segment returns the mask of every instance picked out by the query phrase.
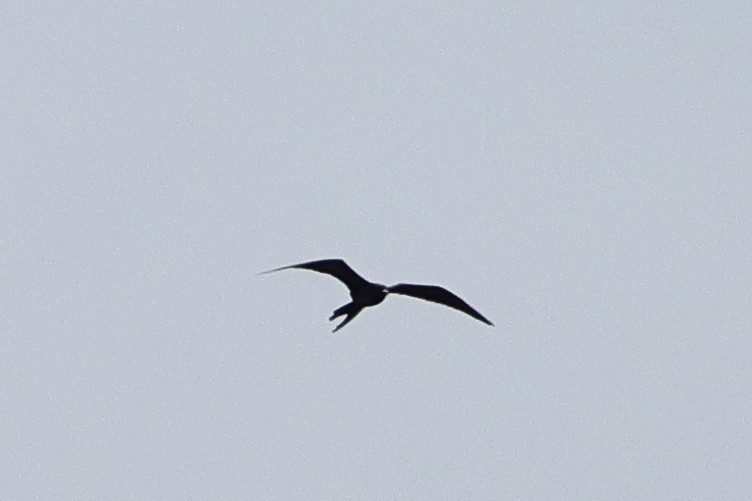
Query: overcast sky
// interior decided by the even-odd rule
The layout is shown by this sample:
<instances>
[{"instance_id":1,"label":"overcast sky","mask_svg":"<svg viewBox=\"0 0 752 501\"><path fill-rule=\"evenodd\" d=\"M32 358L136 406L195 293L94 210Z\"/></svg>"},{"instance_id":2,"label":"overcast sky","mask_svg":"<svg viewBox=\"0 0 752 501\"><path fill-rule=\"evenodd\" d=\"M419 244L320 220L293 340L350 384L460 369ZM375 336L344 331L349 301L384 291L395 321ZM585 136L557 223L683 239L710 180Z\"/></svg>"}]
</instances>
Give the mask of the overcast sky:
<instances>
[{"instance_id":1,"label":"overcast sky","mask_svg":"<svg viewBox=\"0 0 752 501\"><path fill-rule=\"evenodd\" d=\"M0 483L4 499L569 499L749 499L752 479L752 5L748 2L478 2L474 3L344 2L34 2L6 0L0 8L0 403ZM334 336L327 318L350 297L334 278L298 270L258 276L265 269L326 257L343 257L365 278L389 284L401 281L442 285L456 292L496 324L493 328L445 307L397 295L364 312Z\"/></svg>"}]
</instances>

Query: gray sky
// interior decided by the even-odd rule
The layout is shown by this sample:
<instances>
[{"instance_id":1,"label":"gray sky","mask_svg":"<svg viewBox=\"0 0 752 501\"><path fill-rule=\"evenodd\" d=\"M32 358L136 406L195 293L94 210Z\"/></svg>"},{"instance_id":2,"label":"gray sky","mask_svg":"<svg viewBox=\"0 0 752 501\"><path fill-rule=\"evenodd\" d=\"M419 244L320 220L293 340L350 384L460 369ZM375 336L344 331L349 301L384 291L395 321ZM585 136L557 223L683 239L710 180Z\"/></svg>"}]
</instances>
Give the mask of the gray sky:
<instances>
[{"instance_id":1,"label":"gray sky","mask_svg":"<svg viewBox=\"0 0 752 501\"><path fill-rule=\"evenodd\" d=\"M160 2L4 2L0 16L0 159L0 274L0 483L6 499L746 499L752 491L752 349L750 300L752 267L752 8L750 2L481 2L470 4L283 2L174 5ZM494 329L445 307L393 296L333 336L327 317L350 297L335 279L301 270L257 276L264 269L324 257L342 257L369 280L438 284L449 287L497 324Z\"/></svg>"}]
</instances>

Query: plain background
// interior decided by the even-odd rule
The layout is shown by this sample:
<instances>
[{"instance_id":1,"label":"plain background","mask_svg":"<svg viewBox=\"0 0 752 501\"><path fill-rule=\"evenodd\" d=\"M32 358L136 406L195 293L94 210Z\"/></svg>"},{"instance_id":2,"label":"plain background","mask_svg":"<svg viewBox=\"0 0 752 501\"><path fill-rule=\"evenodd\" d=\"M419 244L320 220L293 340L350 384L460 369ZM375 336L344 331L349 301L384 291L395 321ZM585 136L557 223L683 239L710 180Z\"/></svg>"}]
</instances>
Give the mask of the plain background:
<instances>
[{"instance_id":1,"label":"plain background","mask_svg":"<svg viewBox=\"0 0 752 501\"><path fill-rule=\"evenodd\" d=\"M752 284L752 8L750 2L504 2L446 3L366 2L6 2L0 7L0 451L2 499L748 499L752 490ZM258 276L265 269L326 257L344 257L363 277L389 284L401 281L444 285L496 322L494 329L450 309L404 297L391 297L332 336L328 315L349 300L346 289L331 277L298 270Z\"/></svg>"}]
</instances>

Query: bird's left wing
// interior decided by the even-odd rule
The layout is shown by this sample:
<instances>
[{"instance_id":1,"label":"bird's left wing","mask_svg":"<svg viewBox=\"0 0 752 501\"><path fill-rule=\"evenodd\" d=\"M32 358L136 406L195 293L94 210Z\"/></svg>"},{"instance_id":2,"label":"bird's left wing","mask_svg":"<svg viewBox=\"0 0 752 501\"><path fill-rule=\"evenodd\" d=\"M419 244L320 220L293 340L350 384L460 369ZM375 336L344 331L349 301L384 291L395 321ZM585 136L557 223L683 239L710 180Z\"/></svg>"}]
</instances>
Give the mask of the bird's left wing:
<instances>
[{"instance_id":1,"label":"bird's left wing","mask_svg":"<svg viewBox=\"0 0 752 501\"><path fill-rule=\"evenodd\" d=\"M399 294L410 296L448 306L465 313L480 321L492 326L495 325L460 298L451 292L439 286L407 284L398 284L387 288L389 292Z\"/></svg>"},{"instance_id":2,"label":"bird's left wing","mask_svg":"<svg viewBox=\"0 0 752 501\"><path fill-rule=\"evenodd\" d=\"M336 278L345 284L350 291L357 290L369 283L359 275L341 259L325 259L286 266L262 272L262 274L270 273L287 269L305 269L330 275Z\"/></svg>"}]
</instances>

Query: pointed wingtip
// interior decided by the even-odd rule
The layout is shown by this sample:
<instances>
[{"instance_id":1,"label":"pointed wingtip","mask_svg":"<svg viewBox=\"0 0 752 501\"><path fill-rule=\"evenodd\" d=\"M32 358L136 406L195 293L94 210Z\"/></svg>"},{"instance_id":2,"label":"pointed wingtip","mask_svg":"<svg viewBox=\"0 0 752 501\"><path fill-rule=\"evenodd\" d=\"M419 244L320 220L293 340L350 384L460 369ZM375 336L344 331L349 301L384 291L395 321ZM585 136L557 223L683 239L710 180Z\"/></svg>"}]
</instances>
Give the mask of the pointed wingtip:
<instances>
[{"instance_id":1,"label":"pointed wingtip","mask_svg":"<svg viewBox=\"0 0 752 501\"><path fill-rule=\"evenodd\" d=\"M290 268L292 266L285 266L283 267L277 268L256 273L256 276L272 273L278 271L279 271Z\"/></svg>"}]
</instances>

